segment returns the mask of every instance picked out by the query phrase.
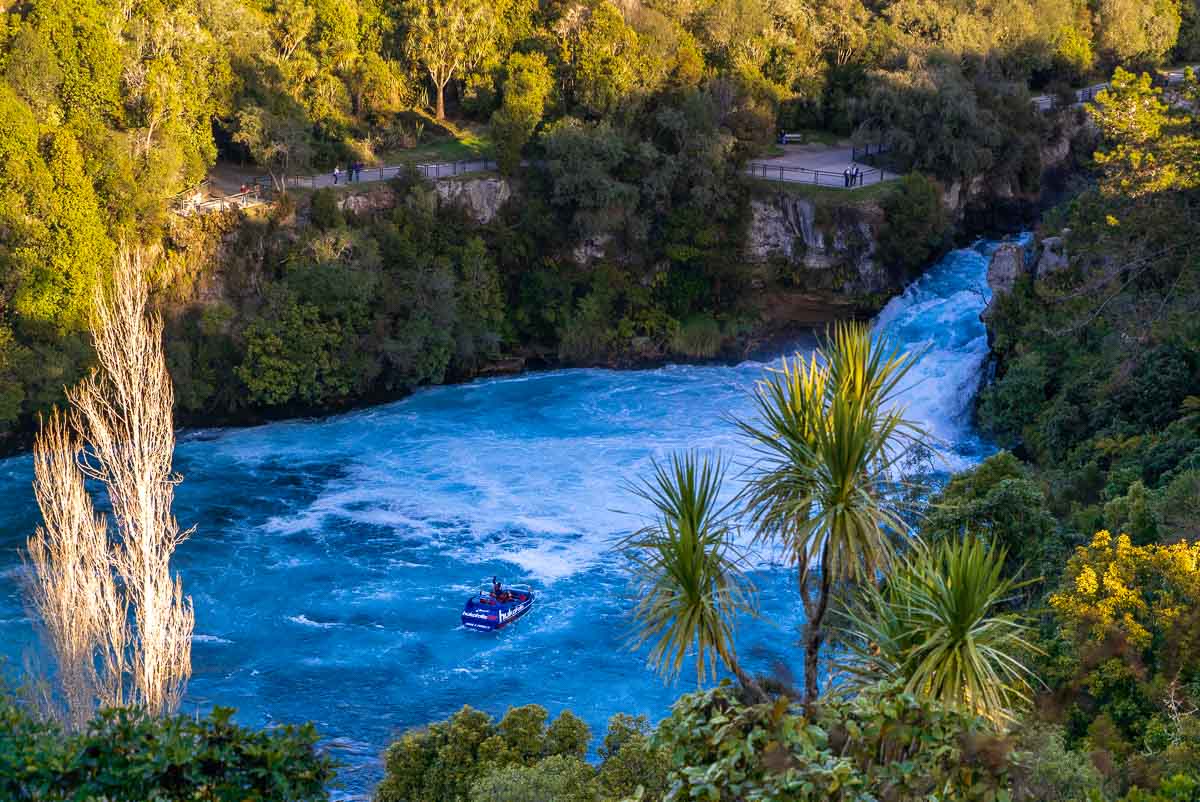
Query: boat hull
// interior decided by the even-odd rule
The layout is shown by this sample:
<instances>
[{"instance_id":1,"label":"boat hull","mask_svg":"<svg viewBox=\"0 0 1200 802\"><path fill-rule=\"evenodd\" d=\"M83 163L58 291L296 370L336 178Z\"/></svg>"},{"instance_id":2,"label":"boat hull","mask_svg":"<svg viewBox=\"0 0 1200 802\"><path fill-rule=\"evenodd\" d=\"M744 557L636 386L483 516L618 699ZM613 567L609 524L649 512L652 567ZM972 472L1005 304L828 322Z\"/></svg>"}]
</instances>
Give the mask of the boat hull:
<instances>
[{"instance_id":1,"label":"boat hull","mask_svg":"<svg viewBox=\"0 0 1200 802\"><path fill-rule=\"evenodd\" d=\"M527 593L525 597L508 602L485 603L476 598L468 601L461 615L461 622L464 627L479 631L492 631L501 629L522 617L531 609L534 601L534 593Z\"/></svg>"}]
</instances>

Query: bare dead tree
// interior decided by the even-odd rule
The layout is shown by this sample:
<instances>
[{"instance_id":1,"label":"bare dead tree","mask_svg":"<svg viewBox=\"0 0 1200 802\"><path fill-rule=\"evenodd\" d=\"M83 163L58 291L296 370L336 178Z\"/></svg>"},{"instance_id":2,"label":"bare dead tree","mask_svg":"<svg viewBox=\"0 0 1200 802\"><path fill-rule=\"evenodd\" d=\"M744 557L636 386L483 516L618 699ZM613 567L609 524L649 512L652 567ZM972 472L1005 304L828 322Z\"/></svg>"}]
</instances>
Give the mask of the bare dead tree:
<instances>
[{"instance_id":1,"label":"bare dead tree","mask_svg":"<svg viewBox=\"0 0 1200 802\"><path fill-rule=\"evenodd\" d=\"M162 318L147 313L148 291L142 252L122 248L114 269L111 287L97 298L92 329L99 367L67 395L72 411L69 416L55 415L39 434L35 460L35 486L45 522L30 540L31 598L46 625L59 667L63 699L71 710L71 719L89 716L96 705L129 703L158 715L177 710L189 673L194 614L190 599L184 599L179 578L170 574L170 555L192 530L182 531L171 510L175 485L182 479L173 470L173 392L162 346ZM83 482L89 477L104 483L113 510L115 537L110 539L103 518L97 517Z\"/></svg>"},{"instance_id":2,"label":"bare dead tree","mask_svg":"<svg viewBox=\"0 0 1200 802\"><path fill-rule=\"evenodd\" d=\"M126 653L129 641L128 608L116 585L105 522L95 514L76 460L83 446L62 414L55 410L34 445L34 492L45 522L27 542L30 601L39 614L53 652L62 704L56 712L73 730L83 727L95 705L109 706L122 704Z\"/></svg>"}]
</instances>

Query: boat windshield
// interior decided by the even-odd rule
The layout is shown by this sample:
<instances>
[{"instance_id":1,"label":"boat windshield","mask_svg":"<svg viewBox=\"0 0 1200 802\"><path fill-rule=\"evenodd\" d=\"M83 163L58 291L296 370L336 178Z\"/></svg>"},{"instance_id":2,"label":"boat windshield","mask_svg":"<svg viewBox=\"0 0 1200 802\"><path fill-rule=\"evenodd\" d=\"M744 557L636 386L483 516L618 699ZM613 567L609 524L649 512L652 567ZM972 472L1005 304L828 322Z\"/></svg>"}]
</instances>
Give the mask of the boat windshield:
<instances>
[{"instance_id":1,"label":"boat windshield","mask_svg":"<svg viewBox=\"0 0 1200 802\"><path fill-rule=\"evenodd\" d=\"M497 579L494 584L492 579L482 581L478 596L481 601L494 600L503 602L517 600L522 600L531 596L531 590L528 585L507 585Z\"/></svg>"}]
</instances>

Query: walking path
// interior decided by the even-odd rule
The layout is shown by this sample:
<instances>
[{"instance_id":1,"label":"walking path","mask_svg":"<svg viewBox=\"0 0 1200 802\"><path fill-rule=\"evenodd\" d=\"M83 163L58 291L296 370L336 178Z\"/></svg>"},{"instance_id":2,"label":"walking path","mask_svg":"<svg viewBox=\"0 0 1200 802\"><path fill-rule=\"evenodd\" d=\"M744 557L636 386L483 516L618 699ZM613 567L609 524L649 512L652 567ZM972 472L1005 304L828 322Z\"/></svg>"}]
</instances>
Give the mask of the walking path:
<instances>
[{"instance_id":1,"label":"walking path","mask_svg":"<svg viewBox=\"0 0 1200 802\"><path fill-rule=\"evenodd\" d=\"M497 164L494 160L486 159L415 164L384 165L363 167L355 180L351 181L347 170L343 167L336 182L332 171L306 176L294 176L286 178L288 188L314 189L352 184L384 181L392 179L413 168L429 180L438 180L472 173L497 170ZM264 178L260 177L258 181L264 184ZM270 184L269 179L265 179L265 183Z\"/></svg>"},{"instance_id":2,"label":"walking path","mask_svg":"<svg viewBox=\"0 0 1200 802\"><path fill-rule=\"evenodd\" d=\"M783 155L752 160L745 168L746 175L762 180L813 185L826 188L851 190L896 179L898 175L854 160L857 151L846 142L835 145L810 144L782 145ZM225 163L215 167L202 188L176 205L176 212L183 215L199 214L233 208L249 208L267 203L273 187L270 177L260 170L249 170ZM343 169L336 183L332 171L306 176L291 176L286 179L287 188L315 189L354 183L370 183L390 180L409 169L415 169L427 178L435 181L471 173L494 170L498 167L493 160L477 160L364 167L354 182ZM1074 91L1075 106L1091 101L1109 83L1099 83ZM1060 105L1056 95L1043 94L1031 98L1035 107L1042 111L1051 111ZM1166 72L1167 85L1174 85L1184 82L1186 67ZM860 176L853 187L847 187L844 170L856 168Z\"/></svg>"},{"instance_id":3,"label":"walking path","mask_svg":"<svg viewBox=\"0 0 1200 802\"><path fill-rule=\"evenodd\" d=\"M747 165L746 173L756 178L787 183L801 183L836 189L855 189L896 179L898 175L855 161L855 151L851 146L844 144L834 145L806 144L802 145L782 145L785 154L779 156L754 160ZM858 183L853 187L846 187L844 171L857 166L860 176Z\"/></svg>"},{"instance_id":4,"label":"walking path","mask_svg":"<svg viewBox=\"0 0 1200 802\"><path fill-rule=\"evenodd\" d=\"M747 167L746 172L753 177L766 180L807 184L836 189L854 189L896 179L898 175L855 161L856 150L845 144L835 146L808 144L804 145L782 145L784 155L754 160ZM1075 90L1075 105L1091 102L1100 91L1108 88L1109 84L1105 82ZM1048 111L1058 107L1059 101L1055 95L1038 95L1031 100L1039 110ZM861 177L854 187L845 187L844 169L859 167ZM1168 86L1184 82L1186 67L1165 73Z\"/></svg>"},{"instance_id":5,"label":"walking path","mask_svg":"<svg viewBox=\"0 0 1200 802\"><path fill-rule=\"evenodd\" d=\"M854 161L852 148L844 145L787 145L782 156L751 161L746 168L746 174L757 178L788 183L803 183L832 188L847 189L843 172L848 166L858 166L860 172L859 187L893 179L897 176ZM268 203L274 187L271 178L261 170L223 163L214 168L201 190L177 203L176 212L185 216L237 208L249 208ZM345 170L341 170L336 185L332 171L311 175L286 177L287 188L314 189L391 180L409 169L415 169L431 181L498 169L495 161L484 159L464 161L372 166L363 168L354 181L350 181Z\"/></svg>"},{"instance_id":6,"label":"walking path","mask_svg":"<svg viewBox=\"0 0 1200 802\"><path fill-rule=\"evenodd\" d=\"M185 216L235 208L248 208L268 203L274 187L271 177L261 170L240 168L227 162L216 166L200 190L179 202L176 207L176 212ZM355 181L350 181L348 173L343 168L336 183L332 171L306 176L290 176L285 179L287 188L313 189L362 183L372 183L391 180L409 169L415 169L430 180L439 180L471 173L498 169L495 161L481 159L477 160L420 164L383 165L362 168Z\"/></svg>"},{"instance_id":7,"label":"walking path","mask_svg":"<svg viewBox=\"0 0 1200 802\"><path fill-rule=\"evenodd\" d=\"M1109 88L1109 83L1103 82L1074 91L1075 99L1074 105L1079 105L1092 101L1100 91ZM1059 106L1058 96L1044 94L1031 98L1035 106L1042 111L1053 110ZM1169 71L1165 73L1167 85L1172 86L1180 84L1185 80L1187 67ZM1193 67L1189 69L1200 71L1199 67Z\"/></svg>"}]
</instances>

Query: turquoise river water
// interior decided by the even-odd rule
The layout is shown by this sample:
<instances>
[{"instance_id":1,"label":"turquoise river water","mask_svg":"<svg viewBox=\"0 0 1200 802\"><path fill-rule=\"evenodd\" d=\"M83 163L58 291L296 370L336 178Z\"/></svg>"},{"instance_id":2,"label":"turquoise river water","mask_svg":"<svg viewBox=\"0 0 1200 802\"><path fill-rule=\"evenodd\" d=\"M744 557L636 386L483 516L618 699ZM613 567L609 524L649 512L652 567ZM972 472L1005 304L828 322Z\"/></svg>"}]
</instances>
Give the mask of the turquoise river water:
<instances>
[{"instance_id":1,"label":"turquoise river water","mask_svg":"<svg viewBox=\"0 0 1200 802\"><path fill-rule=\"evenodd\" d=\"M184 707L233 706L246 724L314 721L344 766L339 795L365 794L381 774L379 755L389 738L408 727L447 716L466 703L499 715L510 705L538 702L554 713L570 707L601 736L608 717L621 711L661 718L690 679L668 688L627 645L630 630L627 582L610 544L637 524L640 508L622 489L625 482L646 475L652 458L692 446L723 453L738 465L750 457L730 417L750 415L750 389L770 363L748 362L733 366L673 366L643 371L564 370L427 389L399 402L327 419L183 434L175 464L186 478L176 497L179 521L199 528L174 559L196 607L193 672ZM990 243L950 254L878 315L874 328L907 347L927 349L904 394L911 413L938 436L943 469L969 466L988 451L970 426L970 409L988 350L979 316L988 295L985 278ZM28 456L0 461L0 652L13 670L36 644L19 592L20 549L36 521ZM738 652L752 672L798 668L796 634L801 609L789 573L761 554L754 575L762 614L739 628ZM470 633L458 625L461 606L480 579L494 575L533 585L540 597L530 615L499 634Z\"/></svg>"}]
</instances>

